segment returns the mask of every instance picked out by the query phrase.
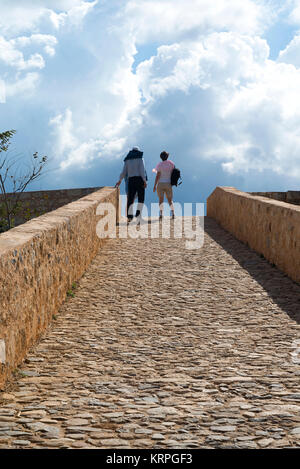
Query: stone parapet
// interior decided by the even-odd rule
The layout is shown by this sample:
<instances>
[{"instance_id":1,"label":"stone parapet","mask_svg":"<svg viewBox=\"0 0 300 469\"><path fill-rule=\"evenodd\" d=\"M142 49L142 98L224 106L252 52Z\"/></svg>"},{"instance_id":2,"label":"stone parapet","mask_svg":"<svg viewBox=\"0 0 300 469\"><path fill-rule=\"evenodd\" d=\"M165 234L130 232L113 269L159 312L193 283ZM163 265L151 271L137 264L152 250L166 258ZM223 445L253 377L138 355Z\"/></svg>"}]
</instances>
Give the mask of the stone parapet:
<instances>
[{"instance_id":1,"label":"stone parapet","mask_svg":"<svg viewBox=\"0 0 300 469\"><path fill-rule=\"evenodd\" d=\"M13 371L24 359L28 350L38 339L49 324L64 300L69 289L82 275L105 241L96 234L96 226L102 215L97 215L97 208L100 203L112 203L116 210L116 214L110 214L110 222L115 225L119 216L119 189L105 187L86 196L46 214L33 219L4 233L0 234L0 389Z\"/></svg>"},{"instance_id":2,"label":"stone parapet","mask_svg":"<svg viewBox=\"0 0 300 469\"><path fill-rule=\"evenodd\" d=\"M13 217L14 219L14 226L17 226L26 222L33 218L40 216L79 199L93 192L100 190L102 187L92 187L88 188L83 188L63 189L53 190L33 191L23 192L22 194L8 193L7 196L12 203L17 196L19 201L17 212ZM4 200L4 196L0 193L0 206Z\"/></svg>"},{"instance_id":3,"label":"stone parapet","mask_svg":"<svg viewBox=\"0 0 300 469\"><path fill-rule=\"evenodd\" d=\"M269 198L280 201L286 202L291 204L300 205L300 191L287 191L285 192L251 192L248 194L252 195L256 195Z\"/></svg>"},{"instance_id":4,"label":"stone parapet","mask_svg":"<svg viewBox=\"0 0 300 469\"><path fill-rule=\"evenodd\" d=\"M207 216L214 218L222 227L231 233L238 239L247 244L253 249L264 256L268 261L274 264L296 282L300 283L300 207L294 205L260 196L255 196L238 190L232 187L217 187L207 200Z\"/></svg>"}]
</instances>

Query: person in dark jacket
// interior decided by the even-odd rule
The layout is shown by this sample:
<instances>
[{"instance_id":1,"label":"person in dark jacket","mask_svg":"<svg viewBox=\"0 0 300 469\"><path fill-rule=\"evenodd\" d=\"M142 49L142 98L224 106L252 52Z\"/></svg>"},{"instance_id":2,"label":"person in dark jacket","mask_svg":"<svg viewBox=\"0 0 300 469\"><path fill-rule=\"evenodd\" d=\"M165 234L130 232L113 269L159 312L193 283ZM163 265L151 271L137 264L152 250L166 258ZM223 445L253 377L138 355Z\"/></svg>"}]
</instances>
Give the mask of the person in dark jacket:
<instances>
[{"instance_id":1,"label":"person in dark jacket","mask_svg":"<svg viewBox=\"0 0 300 469\"><path fill-rule=\"evenodd\" d=\"M143 152L136 147L132 147L134 148L129 152L124 160L123 170L120 175L119 180L116 184L117 188L121 183L123 178L128 179L127 206L127 218L129 222L133 219L133 206L134 200L137 194L138 200L138 205L135 216L140 219L145 197L145 189L147 186L147 176L144 163L143 156Z\"/></svg>"}]
</instances>

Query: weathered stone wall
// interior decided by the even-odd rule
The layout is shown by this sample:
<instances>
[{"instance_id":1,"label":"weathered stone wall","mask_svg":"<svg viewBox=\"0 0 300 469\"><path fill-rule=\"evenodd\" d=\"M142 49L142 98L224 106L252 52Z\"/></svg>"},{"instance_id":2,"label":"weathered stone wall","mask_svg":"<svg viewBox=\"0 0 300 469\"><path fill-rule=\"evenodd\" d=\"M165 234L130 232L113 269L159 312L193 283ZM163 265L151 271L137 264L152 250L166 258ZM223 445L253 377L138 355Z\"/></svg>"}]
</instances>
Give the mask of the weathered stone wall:
<instances>
[{"instance_id":1,"label":"weathered stone wall","mask_svg":"<svg viewBox=\"0 0 300 469\"><path fill-rule=\"evenodd\" d=\"M65 189L55 190L33 191L26 192L19 194L20 200L20 206L14 219L15 227L33 218L49 212L83 197L102 188L100 187L92 187L90 188L85 188ZM16 194L10 193L7 195L12 202L16 198ZM0 198L0 205L4 198L1 193Z\"/></svg>"},{"instance_id":2,"label":"weathered stone wall","mask_svg":"<svg viewBox=\"0 0 300 469\"><path fill-rule=\"evenodd\" d=\"M287 203L269 199L264 197L251 195L230 187L217 187L207 200L207 215L213 218L225 229L230 232L238 239L247 244L253 249L264 256L267 260L274 264L295 281L300 283L300 207Z\"/></svg>"},{"instance_id":3,"label":"weathered stone wall","mask_svg":"<svg viewBox=\"0 0 300 469\"><path fill-rule=\"evenodd\" d=\"M112 188L103 188L78 200L39 217L31 220L0 235L0 389L16 366L22 362L28 350L36 341L48 325L61 304L65 300L67 292L75 281L81 277L105 240L98 237L96 231L96 226L102 215L97 215L96 211L100 202L112 203L116 209L116 214L110 214L108 219L115 227L119 214L119 190Z\"/></svg>"},{"instance_id":4,"label":"weathered stone wall","mask_svg":"<svg viewBox=\"0 0 300 469\"><path fill-rule=\"evenodd\" d=\"M273 199L289 203L291 204L300 205L300 191L289 191L285 192L251 192L248 194L252 195L256 195Z\"/></svg>"}]
</instances>

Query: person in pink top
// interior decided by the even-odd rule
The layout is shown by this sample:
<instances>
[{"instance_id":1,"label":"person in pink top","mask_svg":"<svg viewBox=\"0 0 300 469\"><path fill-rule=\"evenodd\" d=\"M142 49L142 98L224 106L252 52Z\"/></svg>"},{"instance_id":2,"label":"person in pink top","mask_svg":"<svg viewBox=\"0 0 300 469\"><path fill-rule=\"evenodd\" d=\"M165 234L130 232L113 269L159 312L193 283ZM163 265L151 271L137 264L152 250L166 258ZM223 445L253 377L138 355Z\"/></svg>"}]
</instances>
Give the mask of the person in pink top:
<instances>
[{"instance_id":1,"label":"person in pink top","mask_svg":"<svg viewBox=\"0 0 300 469\"><path fill-rule=\"evenodd\" d=\"M174 218L173 194L171 182L171 174L175 166L175 164L170 160L168 160L169 152L163 151L160 155L161 160L160 164L159 162L153 171L157 173L154 185L153 192L157 192L159 199L159 208L160 206L159 214L159 218L162 219L163 213L163 209L164 195L166 195L167 200L169 204L171 211L171 217Z\"/></svg>"}]
</instances>

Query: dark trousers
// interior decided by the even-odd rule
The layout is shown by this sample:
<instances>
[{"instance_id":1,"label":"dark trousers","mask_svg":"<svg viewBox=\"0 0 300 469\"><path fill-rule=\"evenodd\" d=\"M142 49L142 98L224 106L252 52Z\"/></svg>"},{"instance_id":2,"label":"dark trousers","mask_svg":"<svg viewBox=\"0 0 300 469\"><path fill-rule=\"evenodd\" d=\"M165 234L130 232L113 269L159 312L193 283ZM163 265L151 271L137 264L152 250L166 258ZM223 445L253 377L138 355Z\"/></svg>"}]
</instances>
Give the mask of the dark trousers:
<instances>
[{"instance_id":1,"label":"dark trousers","mask_svg":"<svg viewBox=\"0 0 300 469\"><path fill-rule=\"evenodd\" d=\"M128 185L127 208L127 215L128 219L133 219L133 205L135 197L138 196L138 206L136 212L136 217L139 217L144 203L145 195L145 191L143 178L139 176L134 177L130 177L128 180Z\"/></svg>"}]
</instances>

